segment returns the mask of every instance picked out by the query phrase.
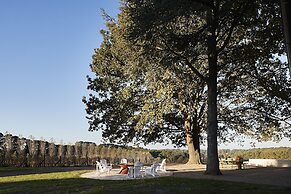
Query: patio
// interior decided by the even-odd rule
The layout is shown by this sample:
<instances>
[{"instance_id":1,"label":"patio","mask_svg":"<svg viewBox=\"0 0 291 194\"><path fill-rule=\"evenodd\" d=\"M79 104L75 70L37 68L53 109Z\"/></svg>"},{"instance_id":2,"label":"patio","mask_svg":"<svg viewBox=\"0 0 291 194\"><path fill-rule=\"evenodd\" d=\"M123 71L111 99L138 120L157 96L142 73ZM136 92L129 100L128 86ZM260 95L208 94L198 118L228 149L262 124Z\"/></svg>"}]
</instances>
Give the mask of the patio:
<instances>
[{"instance_id":1,"label":"patio","mask_svg":"<svg viewBox=\"0 0 291 194\"><path fill-rule=\"evenodd\" d=\"M197 165L177 164L169 164L171 165L167 165L167 167L166 172L159 172L156 176L144 175L140 177L136 178L129 177L128 174L119 174L120 170L121 169L115 168L108 172L110 173L105 172L101 173L100 174L97 170L87 173L81 175L82 178L87 178L105 180L129 180L142 179L157 178L161 177L172 176L176 174L176 173L189 172L193 172L204 171L206 166L204 165Z\"/></svg>"},{"instance_id":2,"label":"patio","mask_svg":"<svg viewBox=\"0 0 291 194\"><path fill-rule=\"evenodd\" d=\"M126 174L119 174L120 170L121 169L112 169L109 173L105 172L106 173L98 173L96 170L92 172L86 173L81 175L82 178L89 178L93 179L108 180L130 180L141 179L156 178L168 176L172 176L173 175L173 171L162 172L158 173L158 176L148 176L150 175L143 176L136 178L132 178L130 177Z\"/></svg>"}]
</instances>

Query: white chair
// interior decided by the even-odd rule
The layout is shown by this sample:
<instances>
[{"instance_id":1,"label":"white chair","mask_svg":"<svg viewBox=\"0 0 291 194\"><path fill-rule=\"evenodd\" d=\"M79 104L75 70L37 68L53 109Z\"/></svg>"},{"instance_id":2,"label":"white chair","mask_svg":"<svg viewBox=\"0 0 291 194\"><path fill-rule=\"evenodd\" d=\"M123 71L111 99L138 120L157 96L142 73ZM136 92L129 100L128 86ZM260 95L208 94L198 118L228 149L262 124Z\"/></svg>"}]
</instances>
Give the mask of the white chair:
<instances>
[{"instance_id":1,"label":"white chair","mask_svg":"<svg viewBox=\"0 0 291 194\"><path fill-rule=\"evenodd\" d=\"M136 162L133 167L129 167L128 175L130 178L134 178L143 177L142 169L143 165L141 162Z\"/></svg>"},{"instance_id":2,"label":"white chair","mask_svg":"<svg viewBox=\"0 0 291 194\"><path fill-rule=\"evenodd\" d=\"M110 166L107 164L107 160L105 159L101 159L100 162L102 164L105 166Z\"/></svg>"},{"instance_id":3,"label":"white chair","mask_svg":"<svg viewBox=\"0 0 291 194\"><path fill-rule=\"evenodd\" d=\"M160 164L159 163L155 163L153 164L149 167L147 167L143 170L145 170L145 175L149 175L154 176L154 177L158 175L158 172L157 172L160 166Z\"/></svg>"},{"instance_id":4,"label":"white chair","mask_svg":"<svg viewBox=\"0 0 291 194\"><path fill-rule=\"evenodd\" d=\"M166 159L163 159L161 163L159 163L159 166L157 170L158 171L166 172Z\"/></svg>"},{"instance_id":5,"label":"white chair","mask_svg":"<svg viewBox=\"0 0 291 194\"><path fill-rule=\"evenodd\" d=\"M112 165L107 165L107 161L103 159L101 159L99 163L99 161L96 161L96 170L100 176L101 173L107 172L108 174L112 169Z\"/></svg>"}]
</instances>

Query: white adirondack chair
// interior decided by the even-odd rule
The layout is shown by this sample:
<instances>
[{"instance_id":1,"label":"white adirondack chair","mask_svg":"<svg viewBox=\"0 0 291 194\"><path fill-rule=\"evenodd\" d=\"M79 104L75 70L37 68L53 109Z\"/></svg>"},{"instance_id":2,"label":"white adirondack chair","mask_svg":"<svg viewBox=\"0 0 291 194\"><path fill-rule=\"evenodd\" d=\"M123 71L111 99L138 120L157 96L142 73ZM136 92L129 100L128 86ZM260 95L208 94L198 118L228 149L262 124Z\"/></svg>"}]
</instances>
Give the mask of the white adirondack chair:
<instances>
[{"instance_id":1,"label":"white adirondack chair","mask_svg":"<svg viewBox=\"0 0 291 194\"><path fill-rule=\"evenodd\" d=\"M108 165L106 160L105 159L101 159L99 163L99 161L96 161L96 170L99 175L102 173L106 172L109 173L112 169L112 165Z\"/></svg>"},{"instance_id":2,"label":"white adirondack chair","mask_svg":"<svg viewBox=\"0 0 291 194\"><path fill-rule=\"evenodd\" d=\"M130 178L134 178L143 177L142 169L143 165L141 162L136 162L133 167L129 167L128 175Z\"/></svg>"},{"instance_id":3,"label":"white adirondack chair","mask_svg":"<svg viewBox=\"0 0 291 194\"><path fill-rule=\"evenodd\" d=\"M166 159L163 159L161 163L159 163L159 168L158 166L157 171L167 172L166 171Z\"/></svg>"},{"instance_id":4,"label":"white adirondack chair","mask_svg":"<svg viewBox=\"0 0 291 194\"><path fill-rule=\"evenodd\" d=\"M160 168L160 164L158 163L154 163L149 167L147 167L143 170L145 170L145 175L149 175L154 176L154 177L158 175L158 171L157 173L159 166Z\"/></svg>"}]
</instances>

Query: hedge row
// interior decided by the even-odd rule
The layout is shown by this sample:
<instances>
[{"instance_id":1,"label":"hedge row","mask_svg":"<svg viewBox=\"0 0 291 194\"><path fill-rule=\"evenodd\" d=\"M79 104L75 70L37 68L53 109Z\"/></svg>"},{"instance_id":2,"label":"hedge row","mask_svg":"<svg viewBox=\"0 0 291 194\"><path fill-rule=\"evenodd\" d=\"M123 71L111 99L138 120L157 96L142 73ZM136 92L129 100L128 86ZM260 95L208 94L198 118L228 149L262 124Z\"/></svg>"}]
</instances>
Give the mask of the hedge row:
<instances>
[{"instance_id":1,"label":"hedge row","mask_svg":"<svg viewBox=\"0 0 291 194\"><path fill-rule=\"evenodd\" d=\"M19 167L30 167L53 166L83 166L94 165L97 160L103 158L107 159L109 163L118 164L121 158L126 158L132 162L138 160L144 163L151 163L154 159L151 155L148 150L129 147L124 147L113 145L97 145L91 142L83 142L81 141L77 142L73 145L63 145L52 143L46 141L21 138L8 134L4 135L0 133L0 166Z\"/></svg>"}]
</instances>

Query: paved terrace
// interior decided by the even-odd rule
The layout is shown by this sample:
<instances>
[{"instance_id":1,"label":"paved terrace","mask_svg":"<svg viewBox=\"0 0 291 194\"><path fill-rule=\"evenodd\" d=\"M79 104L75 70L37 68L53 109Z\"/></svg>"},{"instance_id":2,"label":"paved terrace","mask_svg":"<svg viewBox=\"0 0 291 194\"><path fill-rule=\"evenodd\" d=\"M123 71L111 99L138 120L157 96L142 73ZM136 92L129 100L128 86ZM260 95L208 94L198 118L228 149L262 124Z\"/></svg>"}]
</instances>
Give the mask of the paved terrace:
<instances>
[{"instance_id":1,"label":"paved terrace","mask_svg":"<svg viewBox=\"0 0 291 194\"><path fill-rule=\"evenodd\" d=\"M119 174L120 169L114 169L107 173L99 173L96 171L91 172L87 173L81 175L82 178L89 178L93 179L108 180L133 180L136 178L131 178L126 174ZM159 175L154 177L150 175L148 175L141 177L135 179L142 179L155 178L167 176L172 176L173 174L172 170L167 172L163 172L158 174Z\"/></svg>"}]
</instances>

